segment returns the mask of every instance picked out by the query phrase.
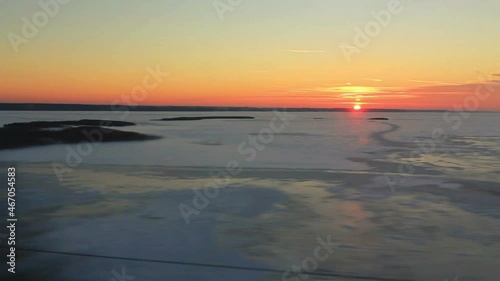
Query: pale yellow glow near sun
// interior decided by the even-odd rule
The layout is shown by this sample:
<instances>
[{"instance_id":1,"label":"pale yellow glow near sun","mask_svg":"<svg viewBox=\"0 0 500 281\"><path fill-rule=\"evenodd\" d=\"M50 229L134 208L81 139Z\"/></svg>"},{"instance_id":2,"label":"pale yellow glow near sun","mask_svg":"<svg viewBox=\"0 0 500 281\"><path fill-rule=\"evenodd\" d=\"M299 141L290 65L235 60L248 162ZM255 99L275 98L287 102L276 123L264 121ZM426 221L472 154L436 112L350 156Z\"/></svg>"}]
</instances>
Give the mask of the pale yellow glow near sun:
<instances>
[{"instance_id":1,"label":"pale yellow glow near sun","mask_svg":"<svg viewBox=\"0 0 500 281\"><path fill-rule=\"evenodd\" d=\"M366 93L373 93L377 91L377 89L373 87L355 86L340 86L342 87L338 87L338 90L342 92L349 93L361 93L359 94Z\"/></svg>"}]
</instances>

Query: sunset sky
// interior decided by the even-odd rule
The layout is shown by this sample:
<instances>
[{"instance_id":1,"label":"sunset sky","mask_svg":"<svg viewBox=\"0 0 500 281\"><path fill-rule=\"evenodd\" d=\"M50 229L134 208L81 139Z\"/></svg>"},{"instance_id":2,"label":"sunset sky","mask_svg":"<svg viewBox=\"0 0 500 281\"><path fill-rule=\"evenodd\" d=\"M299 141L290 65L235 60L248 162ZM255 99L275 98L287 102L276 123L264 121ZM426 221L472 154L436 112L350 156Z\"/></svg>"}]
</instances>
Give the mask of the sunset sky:
<instances>
[{"instance_id":1,"label":"sunset sky","mask_svg":"<svg viewBox=\"0 0 500 281\"><path fill-rule=\"evenodd\" d=\"M75 0L56 6L45 24L39 24L34 35L28 38L23 34L27 20L31 23L42 20L44 11L39 3L57 2L50 0L32 1L0 0L0 22L2 37L0 44L0 102L31 102L111 104L142 84L148 68L159 68L170 75L139 101L144 105L185 105L299 107L352 107L357 104L365 108L448 109L471 100L479 88L492 94L479 100L479 109L500 111L500 1L496 0L400 0L400 13L387 12L390 0L240 0L215 0L181 0L159 1L117 0ZM368 37L369 43L361 47L355 44L356 28L363 30L371 23L381 28L379 33ZM386 25L376 22L372 12L383 11L392 18ZM216 10L236 2L224 12ZM345 52L358 50L347 59Z\"/></svg>"}]
</instances>

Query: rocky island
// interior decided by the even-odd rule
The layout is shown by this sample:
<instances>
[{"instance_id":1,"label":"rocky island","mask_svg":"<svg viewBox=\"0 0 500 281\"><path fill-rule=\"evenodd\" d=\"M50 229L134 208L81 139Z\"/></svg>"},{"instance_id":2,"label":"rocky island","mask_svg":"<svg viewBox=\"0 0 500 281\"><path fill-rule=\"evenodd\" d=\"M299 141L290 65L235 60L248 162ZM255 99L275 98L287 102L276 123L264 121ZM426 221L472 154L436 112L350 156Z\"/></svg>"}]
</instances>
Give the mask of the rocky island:
<instances>
[{"instance_id":1,"label":"rocky island","mask_svg":"<svg viewBox=\"0 0 500 281\"><path fill-rule=\"evenodd\" d=\"M165 118L153 120L151 121L194 121L205 120L224 119L233 119L237 120L242 119L255 119L255 117L247 116L200 116L196 117L183 117Z\"/></svg>"},{"instance_id":2,"label":"rocky island","mask_svg":"<svg viewBox=\"0 0 500 281\"><path fill-rule=\"evenodd\" d=\"M116 127L133 126L136 124L129 122L104 120L84 119L76 121L42 121L5 124L0 130L0 149L7 149L56 144L86 142L105 142L128 141L140 141L158 139L159 137L134 132L112 129L106 127Z\"/></svg>"}]
</instances>

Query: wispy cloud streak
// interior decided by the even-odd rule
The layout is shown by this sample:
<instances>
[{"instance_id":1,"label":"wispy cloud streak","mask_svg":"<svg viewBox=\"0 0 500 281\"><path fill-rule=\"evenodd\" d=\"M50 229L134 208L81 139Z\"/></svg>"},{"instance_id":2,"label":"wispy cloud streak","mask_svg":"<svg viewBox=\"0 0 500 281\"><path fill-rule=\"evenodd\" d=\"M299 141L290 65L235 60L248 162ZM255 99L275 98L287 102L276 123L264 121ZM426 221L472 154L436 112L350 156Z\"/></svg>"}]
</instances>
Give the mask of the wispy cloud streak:
<instances>
[{"instance_id":1,"label":"wispy cloud streak","mask_svg":"<svg viewBox=\"0 0 500 281\"><path fill-rule=\"evenodd\" d=\"M326 51L320 50L308 50L292 49L276 49L276 51L284 52L301 53L323 53Z\"/></svg>"}]
</instances>

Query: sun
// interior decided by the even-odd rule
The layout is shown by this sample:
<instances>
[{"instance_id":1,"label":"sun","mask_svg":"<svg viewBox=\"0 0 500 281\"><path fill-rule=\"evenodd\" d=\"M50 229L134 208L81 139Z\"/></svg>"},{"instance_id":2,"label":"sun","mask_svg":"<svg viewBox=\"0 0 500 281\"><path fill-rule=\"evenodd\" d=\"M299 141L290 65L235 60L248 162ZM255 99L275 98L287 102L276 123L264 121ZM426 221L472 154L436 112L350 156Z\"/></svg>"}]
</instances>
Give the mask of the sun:
<instances>
[{"instance_id":1,"label":"sun","mask_svg":"<svg viewBox=\"0 0 500 281\"><path fill-rule=\"evenodd\" d=\"M358 104L357 104L353 106L353 109L357 111L361 110L361 106Z\"/></svg>"}]
</instances>

